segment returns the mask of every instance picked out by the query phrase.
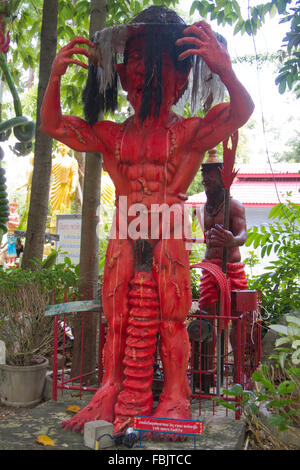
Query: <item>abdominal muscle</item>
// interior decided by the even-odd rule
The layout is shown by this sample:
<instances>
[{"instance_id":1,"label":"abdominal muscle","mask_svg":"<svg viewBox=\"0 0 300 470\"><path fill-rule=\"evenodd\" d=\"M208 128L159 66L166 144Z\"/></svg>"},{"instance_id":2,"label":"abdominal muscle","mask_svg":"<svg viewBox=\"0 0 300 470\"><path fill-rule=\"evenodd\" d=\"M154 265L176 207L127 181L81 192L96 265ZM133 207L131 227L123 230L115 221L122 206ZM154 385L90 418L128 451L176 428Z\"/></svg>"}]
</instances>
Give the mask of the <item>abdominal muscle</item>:
<instances>
[{"instance_id":1,"label":"abdominal muscle","mask_svg":"<svg viewBox=\"0 0 300 470\"><path fill-rule=\"evenodd\" d=\"M155 193L150 196L144 197L140 201L140 197L135 198L135 193L131 193L128 198L125 196L119 196L114 217L115 231L116 238L137 240L135 239L147 239L153 246L158 240L165 239L180 239L184 240L189 232L189 220L185 217L184 212L185 208L183 202L168 205L162 198L158 199Z\"/></svg>"},{"instance_id":2,"label":"abdominal muscle","mask_svg":"<svg viewBox=\"0 0 300 470\"><path fill-rule=\"evenodd\" d=\"M171 198L168 192L168 187L172 181L172 173L168 168L167 164L151 163L127 164L123 162L120 165L120 170L122 174L127 180L127 190L126 194L118 194L116 205L115 223L117 236L123 238L135 239L140 238L152 241L171 238L184 239L185 237L184 223L186 223L184 215L184 202L174 194Z\"/></svg>"}]
</instances>

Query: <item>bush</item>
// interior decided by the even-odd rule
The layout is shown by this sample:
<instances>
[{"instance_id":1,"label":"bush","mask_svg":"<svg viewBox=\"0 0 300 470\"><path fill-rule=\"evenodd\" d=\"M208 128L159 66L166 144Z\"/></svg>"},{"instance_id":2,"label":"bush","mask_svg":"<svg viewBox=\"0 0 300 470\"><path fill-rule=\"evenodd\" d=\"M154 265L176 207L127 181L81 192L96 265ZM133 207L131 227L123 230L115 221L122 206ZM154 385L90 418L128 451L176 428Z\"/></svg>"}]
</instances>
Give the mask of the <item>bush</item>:
<instances>
[{"instance_id":1,"label":"bush","mask_svg":"<svg viewBox=\"0 0 300 470\"><path fill-rule=\"evenodd\" d=\"M33 271L29 269L14 268L7 270L0 269L0 339L6 343L6 356L7 364L14 365L29 365L38 357L52 353L53 345L53 318L44 316L45 306L54 302L54 291L56 296L56 303L63 302L65 298L65 292L73 293L78 281L77 271L67 257L64 264L58 264L54 266Z\"/></svg>"},{"instance_id":2,"label":"bush","mask_svg":"<svg viewBox=\"0 0 300 470\"><path fill-rule=\"evenodd\" d=\"M283 431L292 425L299 427L300 423L300 323L299 311L285 316L286 325L271 325L270 328L279 333L280 337L276 340L275 347L275 353L271 356L275 361L275 366L262 364L258 370L254 372L252 376L255 386L255 391L247 391L242 389L241 385L236 384L229 390L224 390L224 395L238 399L238 405L243 407L248 424L255 422L255 428L259 430L260 424L260 414L261 404L267 411L268 421L270 425L276 426L279 431ZM222 399L214 399L227 408L235 410L237 402L233 401L224 402Z\"/></svg>"},{"instance_id":3,"label":"bush","mask_svg":"<svg viewBox=\"0 0 300 470\"><path fill-rule=\"evenodd\" d=\"M253 245L254 248L261 247L261 258L274 252L277 256L276 261L271 261L269 265L265 268L267 272L249 279L249 289L257 290L261 292L262 313L264 318L268 318L270 323L275 323L285 314L300 307L299 299L300 247L299 239L300 217L300 206L291 202L284 204L279 204L273 207L268 217L275 220L271 224L258 227L254 227L248 231L248 238L245 246Z\"/></svg>"}]
</instances>

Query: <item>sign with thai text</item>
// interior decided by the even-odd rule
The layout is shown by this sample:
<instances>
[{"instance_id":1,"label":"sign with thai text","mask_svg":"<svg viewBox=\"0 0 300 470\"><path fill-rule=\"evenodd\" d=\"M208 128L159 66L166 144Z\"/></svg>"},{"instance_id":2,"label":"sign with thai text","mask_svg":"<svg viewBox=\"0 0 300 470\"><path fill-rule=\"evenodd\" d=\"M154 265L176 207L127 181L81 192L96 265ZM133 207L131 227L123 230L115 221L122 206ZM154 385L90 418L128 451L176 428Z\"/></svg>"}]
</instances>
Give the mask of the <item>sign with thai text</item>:
<instances>
[{"instance_id":1,"label":"sign with thai text","mask_svg":"<svg viewBox=\"0 0 300 470\"><path fill-rule=\"evenodd\" d=\"M178 419L159 418L151 417L134 417L133 428L139 431L150 432L168 433L194 436L196 437L203 434L203 421L199 421Z\"/></svg>"},{"instance_id":2,"label":"sign with thai text","mask_svg":"<svg viewBox=\"0 0 300 470\"><path fill-rule=\"evenodd\" d=\"M79 264L80 253L81 233L81 215L76 214L56 215L56 231L59 236L59 242L57 242L57 249L60 248L61 254L60 252L57 259L57 263L63 263L66 256L71 259L72 264Z\"/></svg>"}]
</instances>

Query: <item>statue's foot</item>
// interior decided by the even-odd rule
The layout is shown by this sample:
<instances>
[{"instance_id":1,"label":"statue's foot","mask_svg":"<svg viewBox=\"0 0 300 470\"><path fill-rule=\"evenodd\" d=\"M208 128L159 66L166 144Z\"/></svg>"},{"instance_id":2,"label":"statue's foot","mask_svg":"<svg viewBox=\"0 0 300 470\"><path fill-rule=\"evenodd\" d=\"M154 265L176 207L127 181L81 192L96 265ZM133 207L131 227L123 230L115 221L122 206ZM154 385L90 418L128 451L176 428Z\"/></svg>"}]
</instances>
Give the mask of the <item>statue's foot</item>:
<instances>
[{"instance_id":1,"label":"statue's foot","mask_svg":"<svg viewBox=\"0 0 300 470\"><path fill-rule=\"evenodd\" d=\"M124 416L119 416L115 419L114 424L114 434L125 433L128 428L133 426L133 419L132 417Z\"/></svg>"},{"instance_id":2,"label":"statue's foot","mask_svg":"<svg viewBox=\"0 0 300 470\"><path fill-rule=\"evenodd\" d=\"M185 419L189 420L191 417L190 401L185 398L178 398L174 399L170 398L163 398L161 397L158 405L152 417L172 419ZM146 440L161 441L179 441L183 442L187 439L186 435L175 434L171 434L155 432L149 432L145 433L142 433L142 439Z\"/></svg>"},{"instance_id":3,"label":"statue's foot","mask_svg":"<svg viewBox=\"0 0 300 470\"><path fill-rule=\"evenodd\" d=\"M61 423L61 425L65 430L69 430L78 432L83 433L84 425L87 422L99 420L107 421L112 423L114 420L114 407L117 400L118 391L116 385L105 385L98 390L88 404L72 418Z\"/></svg>"}]
</instances>

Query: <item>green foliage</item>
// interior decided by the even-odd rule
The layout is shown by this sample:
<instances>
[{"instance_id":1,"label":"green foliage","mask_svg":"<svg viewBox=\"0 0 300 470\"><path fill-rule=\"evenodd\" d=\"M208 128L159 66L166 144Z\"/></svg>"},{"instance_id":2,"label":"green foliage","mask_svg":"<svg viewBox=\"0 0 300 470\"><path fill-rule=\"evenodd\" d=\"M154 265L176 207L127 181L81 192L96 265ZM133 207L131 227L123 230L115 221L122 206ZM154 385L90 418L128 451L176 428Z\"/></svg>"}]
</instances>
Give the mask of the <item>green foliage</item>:
<instances>
[{"instance_id":1,"label":"green foliage","mask_svg":"<svg viewBox=\"0 0 300 470\"><path fill-rule=\"evenodd\" d=\"M197 0L192 3L190 14L193 14L197 9L202 17L217 21L217 23L224 26L227 24L232 25L234 34L240 33L241 34L255 35L265 22L267 16L273 18L277 13L280 17L279 23L290 22L290 30L283 39L283 46L286 50L288 54L281 69L275 81L278 87L280 93L284 93L287 89L295 91L298 98L300 94L299 72L300 68L300 53L299 49L300 37L299 23L300 15L300 9L299 0L297 0L295 7L291 7L292 0L272 0L253 6L249 5L246 10L246 17L243 16L239 3L235 0Z\"/></svg>"},{"instance_id":2,"label":"green foliage","mask_svg":"<svg viewBox=\"0 0 300 470\"><path fill-rule=\"evenodd\" d=\"M195 177L189 187L186 194L189 196L202 192L204 189L202 182L202 174L200 169L195 176Z\"/></svg>"},{"instance_id":3,"label":"green foliage","mask_svg":"<svg viewBox=\"0 0 300 470\"><path fill-rule=\"evenodd\" d=\"M34 358L52 353L53 347L53 318L44 316L45 306L53 303L55 294L57 303L66 301L65 293L73 294L78 282L78 269L72 265L69 258L65 258L64 263L56 264L47 263L51 266L33 271L29 269L13 268L6 270L0 269L0 339L6 343L7 364L26 365L31 363ZM35 261L41 266L41 261Z\"/></svg>"},{"instance_id":4,"label":"green foliage","mask_svg":"<svg viewBox=\"0 0 300 470\"><path fill-rule=\"evenodd\" d=\"M244 264L250 268L252 274L252 268L260 263L260 258L257 256L255 251L251 250L248 252L248 256L243 260Z\"/></svg>"},{"instance_id":5,"label":"green foliage","mask_svg":"<svg viewBox=\"0 0 300 470\"><path fill-rule=\"evenodd\" d=\"M195 270L197 269L191 269L190 272L191 284L192 294L192 298L195 299L199 299L200 295L200 289L199 291L200 283L200 277L201 277L200 273Z\"/></svg>"},{"instance_id":6,"label":"green foliage","mask_svg":"<svg viewBox=\"0 0 300 470\"><path fill-rule=\"evenodd\" d=\"M189 258L189 264L191 265L199 263L203 260L205 253L206 246L202 243L193 243L190 251ZM201 273L194 268L190 270L190 274L192 294L192 299L198 299L200 296L200 292L199 290ZM201 229L200 224L195 216L192 221L192 237L198 239L203 237L203 233Z\"/></svg>"},{"instance_id":7,"label":"green foliage","mask_svg":"<svg viewBox=\"0 0 300 470\"><path fill-rule=\"evenodd\" d=\"M280 338L276 340L275 345L278 352L276 356L271 357L276 358L281 367L284 368L287 361L289 361L294 365L298 366L300 363L300 315L299 317L300 309L298 312L298 316L292 315L286 315L285 318L287 325L271 325L270 328L280 334Z\"/></svg>"},{"instance_id":8,"label":"green foliage","mask_svg":"<svg viewBox=\"0 0 300 470\"><path fill-rule=\"evenodd\" d=\"M283 45L286 49L288 54L287 60L285 60L284 65L280 70L275 82L279 87L279 92L284 93L287 88L291 91L293 88L298 98L300 95L300 85L299 81L300 75L300 51L299 47L300 43L300 2L297 0L297 6L290 9L290 14L281 19L279 23L290 22L292 27L283 39Z\"/></svg>"},{"instance_id":9,"label":"green foliage","mask_svg":"<svg viewBox=\"0 0 300 470\"><path fill-rule=\"evenodd\" d=\"M7 58L12 76L19 93L23 93L26 89L28 80L25 71L32 69L38 70L40 47L40 37L43 7L43 0L27 0L16 2L10 20L13 20L10 28L11 43ZM58 0L58 26L57 30L58 42L58 50L75 36L82 36L89 37L89 21L91 4L89 0L82 0L72 1ZM78 66L69 67L62 81L61 88L62 108L65 113L77 115L83 117L81 101L81 95L87 76L86 71ZM106 22L107 26L131 21L134 16L153 2L149 0L138 1L134 0L126 0L120 1L108 0L108 9ZM175 6L179 0L154 1L153 3L169 6ZM36 110L27 107L29 115L33 120Z\"/></svg>"},{"instance_id":10,"label":"green foliage","mask_svg":"<svg viewBox=\"0 0 300 470\"><path fill-rule=\"evenodd\" d=\"M261 257L275 253L278 257L266 267L266 272L249 280L249 288L261 291L261 297L263 313L272 324L285 313L299 307L299 289L300 255L299 230L300 222L300 206L289 201L285 204L279 204L273 207L269 215L273 222L259 227L254 227L248 230L248 238L245 246L253 246L253 248L261 247Z\"/></svg>"},{"instance_id":11,"label":"green foliage","mask_svg":"<svg viewBox=\"0 0 300 470\"><path fill-rule=\"evenodd\" d=\"M65 289L76 288L78 280L78 267L73 265L69 257L64 257L64 263L57 263L59 264L50 263L50 259L57 258L58 252L52 249L52 253L42 262L41 260L35 260L35 264L40 268L33 271L29 269L13 268L5 270L0 266L0 294L9 296L16 305L18 305L18 299L13 297L20 286L28 286L32 284L36 284L41 287L41 289L52 295L56 290L56 299L62 300Z\"/></svg>"},{"instance_id":12,"label":"green foliage","mask_svg":"<svg viewBox=\"0 0 300 470\"><path fill-rule=\"evenodd\" d=\"M296 135L290 139L287 143L287 145L285 151L276 153L274 154L274 158L278 162L282 161L285 162L296 163L300 163L300 132L296 130Z\"/></svg>"},{"instance_id":13,"label":"green foliage","mask_svg":"<svg viewBox=\"0 0 300 470\"><path fill-rule=\"evenodd\" d=\"M246 418L254 414L259 420L259 413L260 405L264 404L269 413L268 421L272 425L277 427L281 431L286 430L290 424L298 426L300 422L299 408L300 390L300 317L292 314L285 317L288 326L280 325L274 325L270 327L281 335L277 340L275 346L277 353L271 357L277 361L277 367L274 373L274 368L263 363L252 375L255 384L256 392L243 390L242 386L238 384L234 384L229 390L224 390L225 397L232 397L232 400L225 401L219 398L214 399L225 407L234 411L237 409L244 409Z\"/></svg>"},{"instance_id":14,"label":"green foliage","mask_svg":"<svg viewBox=\"0 0 300 470\"><path fill-rule=\"evenodd\" d=\"M273 0L254 6L249 6L246 11L246 18L244 18L238 1L234 0L201 0L193 2L190 10L190 14L193 14L197 9L202 17L205 18L209 17L210 20L217 20L218 24L234 26L234 34L241 32L241 34L247 33L249 35L256 34L257 30L261 28L265 21L267 14L272 18L277 14L286 16L288 15L287 8L292 1L293 0Z\"/></svg>"}]
</instances>

